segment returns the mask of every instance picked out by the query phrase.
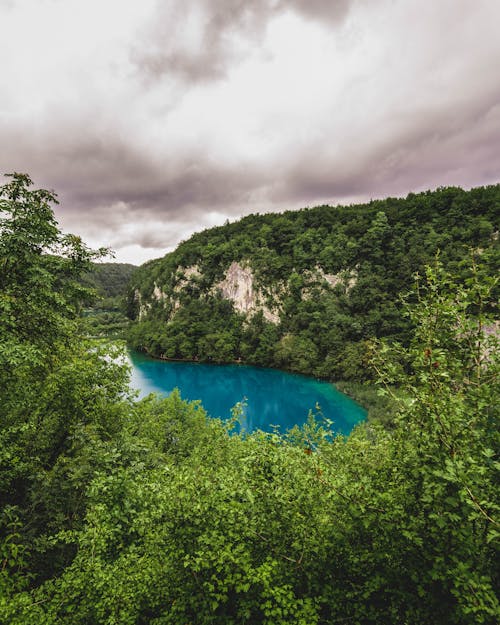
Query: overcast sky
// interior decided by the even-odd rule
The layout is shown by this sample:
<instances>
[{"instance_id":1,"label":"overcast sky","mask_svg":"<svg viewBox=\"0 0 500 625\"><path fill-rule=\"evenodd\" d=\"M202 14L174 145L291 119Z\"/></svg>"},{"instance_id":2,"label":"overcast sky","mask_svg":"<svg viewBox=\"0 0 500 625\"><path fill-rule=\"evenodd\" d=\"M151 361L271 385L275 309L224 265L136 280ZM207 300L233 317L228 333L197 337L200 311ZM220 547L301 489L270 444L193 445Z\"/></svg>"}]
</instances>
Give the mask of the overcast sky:
<instances>
[{"instance_id":1,"label":"overcast sky","mask_svg":"<svg viewBox=\"0 0 500 625\"><path fill-rule=\"evenodd\" d=\"M500 0L0 0L0 172L27 171L38 187L55 189L61 201L55 212L63 229L81 235L91 246L111 245L118 261L139 263L164 254L193 232L253 212L285 210L325 203L347 203L449 185L472 186L500 182Z\"/></svg>"}]
</instances>

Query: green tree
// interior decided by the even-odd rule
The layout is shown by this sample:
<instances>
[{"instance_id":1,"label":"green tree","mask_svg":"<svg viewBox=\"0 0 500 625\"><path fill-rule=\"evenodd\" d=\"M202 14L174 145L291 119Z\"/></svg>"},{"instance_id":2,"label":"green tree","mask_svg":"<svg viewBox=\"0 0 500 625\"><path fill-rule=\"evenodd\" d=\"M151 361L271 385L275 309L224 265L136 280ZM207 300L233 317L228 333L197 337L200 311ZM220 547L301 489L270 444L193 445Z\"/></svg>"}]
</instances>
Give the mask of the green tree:
<instances>
[{"instance_id":1,"label":"green tree","mask_svg":"<svg viewBox=\"0 0 500 625\"><path fill-rule=\"evenodd\" d=\"M91 260L102 255L105 251L91 252L77 236L62 234L55 220L51 205L57 201L54 194L44 190L31 190L31 179L25 174L12 174L10 182L0 188L0 549L4 554L10 551L10 556L4 558L1 580L26 580L60 563L59 555L53 554L39 570L33 563L40 560L44 533L63 527L60 522L68 515L77 521L83 513L82 496L75 496L76 481L67 481L67 473L76 467L71 460L80 454L78 440L104 437L120 428L120 414L125 390L126 372L111 360L116 354L95 345L88 345L79 338L78 317L81 299L90 295L79 283L80 274L88 269ZM20 575L26 568L33 567L30 575ZM87 480L82 471L82 483Z\"/></svg>"},{"instance_id":2,"label":"green tree","mask_svg":"<svg viewBox=\"0 0 500 625\"><path fill-rule=\"evenodd\" d=\"M60 268L68 259L48 254L42 245L17 277L11 270L7 293L20 293L15 284L33 272L34 301L54 305L58 318L46 343L19 330L7 316L7 299L2 303L3 342L11 347L4 360L19 352L21 366L2 373L8 382L0 425L0 621L14 625L112 625L209 624L303 625L342 622L401 625L495 625L498 621L498 405L498 342L490 320L496 316L495 280L480 268L462 268L462 284L437 269L430 269L406 304L414 331L408 343L372 343L373 362L389 395L398 383L397 414L390 431L369 423L356 428L348 438L336 437L313 419L288 434L231 434L234 423L207 419L199 403L184 403L177 392L162 401L152 396L135 403L126 395L126 373L107 348L80 340L77 330L78 301L70 285L73 273L61 277ZM241 320L216 298L204 302L201 315L193 302L171 325L179 330L195 320L197 340L206 339L205 351L219 351L220 322L227 324L227 343L235 347ZM309 367L319 359L316 343L305 333L284 335L276 351L293 366ZM246 345L253 346L259 329L266 333L266 347L278 336L278 329L257 317L242 333ZM161 350L160 319L140 324ZM6 240L20 236L4 212ZM14 309L25 329L32 323L20 306ZM332 306L340 330L347 313ZM457 192L439 194L443 202L452 202ZM41 356L32 362L26 353L30 348ZM356 232L364 227L362 215L354 224ZM303 320L316 312L304 305ZM33 318L42 311L33 305L28 316ZM60 295L51 303L49 287ZM29 218L19 232L29 233ZM279 242L287 248L289 231ZM26 210L32 199L25 193ZM193 245L188 257L197 258ZM355 342L346 351L358 351Z\"/></svg>"},{"instance_id":3,"label":"green tree","mask_svg":"<svg viewBox=\"0 0 500 625\"><path fill-rule=\"evenodd\" d=\"M421 597L434 597L434 606L428 605L439 622L466 623L494 623L500 615L500 608L495 591L498 586L498 569L496 565L500 534L498 483L500 467L497 460L500 440L498 427L500 399L498 382L499 368L498 337L490 330L495 327L491 296L499 279L484 278L473 263L471 275L461 287L438 266L427 270L425 278L417 287L417 304L409 309L416 330L409 348L379 346L375 362L381 373L381 380L389 392L395 382L404 393L393 398L401 406L396 421L396 439L400 456L398 469L408 485L405 519L401 521L401 533L418 548L418 558L411 574Z\"/></svg>"}]
</instances>

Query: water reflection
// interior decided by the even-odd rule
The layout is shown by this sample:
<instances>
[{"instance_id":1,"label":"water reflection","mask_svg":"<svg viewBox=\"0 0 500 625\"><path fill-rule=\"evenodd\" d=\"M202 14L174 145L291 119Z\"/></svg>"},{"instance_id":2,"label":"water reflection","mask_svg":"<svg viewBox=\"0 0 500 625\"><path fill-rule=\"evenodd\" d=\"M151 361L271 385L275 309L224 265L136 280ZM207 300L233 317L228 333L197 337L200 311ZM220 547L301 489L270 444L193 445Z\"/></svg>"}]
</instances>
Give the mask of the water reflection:
<instances>
[{"instance_id":1,"label":"water reflection","mask_svg":"<svg viewBox=\"0 0 500 625\"><path fill-rule=\"evenodd\" d=\"M200 400L210 416L226 419L231 416L231 409L236 403L245 400L244 415L244 426L249 431L260 429L271 432L273 426L279 426L282 431L304 423L310 410L319 405L324 416L333 421L335 430L340 433L348 434L355 424L366 416L365 410L349 398L338 391L331 384L308 377L275 370L239 365L211 365L192 363L159 361L131 351L129 355L132 368L131 386L139 391L141 397L155 391L167 396L173 389L178 388L183 399Z\"/></svg>"}]
</instances>

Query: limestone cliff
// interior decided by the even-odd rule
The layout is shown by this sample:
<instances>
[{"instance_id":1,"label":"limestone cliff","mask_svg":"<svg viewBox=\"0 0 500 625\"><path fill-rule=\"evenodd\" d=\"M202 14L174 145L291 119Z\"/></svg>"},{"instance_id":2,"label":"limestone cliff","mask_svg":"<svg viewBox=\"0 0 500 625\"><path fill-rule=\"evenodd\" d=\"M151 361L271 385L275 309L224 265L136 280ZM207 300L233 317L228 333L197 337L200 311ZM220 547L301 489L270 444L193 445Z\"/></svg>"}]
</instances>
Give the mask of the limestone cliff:
<instances>
[{"instance_id":1,"label":"limestone cliff","mask_svg":"<svg viewBox=\"0 0 500 625\"><path fill-rule=\"evenodd\" d=\"M289 291L289 283L282 281L264 287L258 282L249 260L232 261L224 272L223 278L213 283L206 292L210 295L220 294L223 298L232 302L236 311L249 317L261 311L267 321L274 324L280 324L281 303ZM144 320L154 305L158 304L170 309L169 319L173 318L181 305L182 296L186 294L186 290L197 286L204 275L198 264L185 267L179 266L171 273L170 285L161 286L155 279L150 295L142 295L137 288L134 294L138 310L138 319ZM301 292L302 299L306 300L310 298L314 288L324 291L341 286L347 294L355 286L357 278L356 269L335 274L326 273L317 266L310 270L302 272L303 286Z\"/></svg>"},{"instance_id":2,"label":"limestone cliff","mask_svg":"<svg viewBox=\"0 0 500 625\"><path fill-rule=\"evenodd\" d=\"M255 312L262 311L265 319L273 323L279 323L279 311L275 309L271 309L266 303L266 298L262 290L255 286L255 279L252 270L248 265L244 266L237 262L232 262L225 274L224 279L215 285L215 289L219 291L224 298L233 302L234 307L237 311L248 315Z\"/></svg>"}]
</instances>

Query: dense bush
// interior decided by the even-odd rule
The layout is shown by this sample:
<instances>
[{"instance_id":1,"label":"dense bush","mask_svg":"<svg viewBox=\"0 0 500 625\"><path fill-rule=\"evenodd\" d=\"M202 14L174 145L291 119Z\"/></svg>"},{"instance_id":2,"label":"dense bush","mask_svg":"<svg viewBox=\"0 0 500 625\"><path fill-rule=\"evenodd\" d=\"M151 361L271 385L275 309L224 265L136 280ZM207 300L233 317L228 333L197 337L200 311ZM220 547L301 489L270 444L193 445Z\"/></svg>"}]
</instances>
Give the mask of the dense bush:
<instances>
[{"instance_id":1,"label":"dense bush","mask_svg":"<svg viewBox=\"0 0 500 625\"><path fill-rule=\"evenodd\" d=\"M126 371L112 351L81 340L75 330L77 311L73 281L88 253L76 239L56 258L47 256L47 249L62 242L49 208L52 197L28 190L28 178L18 176L2 190L0 248L2 252L0 306L2 341L0 448L0 622L12 625L160 625L185 623L270 624L360 623L364 624L445 625L497 624L499 615L498 524L498 340L488 333L491 295L497 285L473 266L463 287L458 287L438 268L426 272L408 309L415 332L407 345L372 344L372 358L384 389L399 384L398 413L391 431L376 426L359 426L348 438L336 437L313 420L283 436L260 433L239 436L231 431L239 409L230 423L208 420L201 406L184 402L177 393L163 400L151 396L137 403L127 393ZM23 263L14 267L11 254L23 248ZM31 329L45 330L43 339Z\"/></svg>"}]
</instances>

